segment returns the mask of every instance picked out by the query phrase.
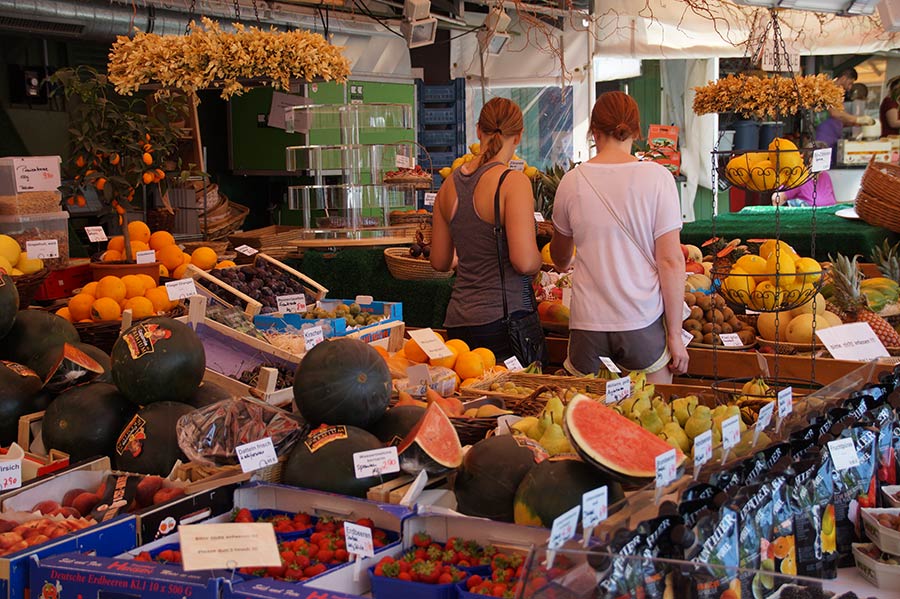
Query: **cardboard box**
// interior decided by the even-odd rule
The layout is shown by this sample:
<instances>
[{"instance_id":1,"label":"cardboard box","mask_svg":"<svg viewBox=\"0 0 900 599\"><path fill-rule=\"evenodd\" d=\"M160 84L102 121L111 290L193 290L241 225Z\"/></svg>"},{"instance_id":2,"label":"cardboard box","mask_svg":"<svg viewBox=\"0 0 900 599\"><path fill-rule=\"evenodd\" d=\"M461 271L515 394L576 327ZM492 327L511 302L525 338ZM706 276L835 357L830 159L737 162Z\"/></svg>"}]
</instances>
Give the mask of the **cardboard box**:
<instances>
[{"instance_id":1,"label":"cardboard box","mask_svg":"<svg viewBox=\"0 0 900 599\"><path fill-rule=\"evenodd\" d=\"M50 454L46 456L42 456L25 451L23 457L21 466L22 470L22 479L23 483L32 481L40 477L43 477L62 470L69 466L69 455L63 452L56 450L51 450ZM6 455L8 450L4 448L0 448L0 454Z\"/></svg>"},{"instance_id":2,"label":"cardboard box","mask_svg":"<svg viewBox=\"0 0 900 599\"><path fill-rule=\"evenodd\" d=\"M669 126L658 124L649 125L647 140L650 148L657 149L664 149L676 150L678 146L679 130L678 126Z\"/></svg>"},{"instance_id":3,"label":"cardboard box","mask_svg":"<svg viewBox=\"0 0 900 599\"><path fill-rule=\"evenodd\" d=\"M837 163L847 165L867 165L872 158L879 162L891 162L892 146L892 141L865 141L839 140L837 147Z\"/></svg>"},{"instance_id":4,"label":"cardboard box","mask_svg":"<svg viewBox=\"0 0 900 599\"><path fill-rule=\"evenodd\" d=\"M35 561L31 567L31 599L72 599L114 597L119 598L164 599L220 599L224 579L216 576L211 577L209 572L185 572L179 568L174 568L166 564L82 555L77 553L69 553Z\"/></svg>"},{"instance_id":5,"label":"cardboard box","mask_svg":"<svg viewBox=\"0 0 900 599\"><path fill-rule=\"evenodd\" d=\"M233 584L226 582L222 599L360 599L359 595L323 590L292 583L267 579L257 580Z\"/></svg>"}]
</instances>

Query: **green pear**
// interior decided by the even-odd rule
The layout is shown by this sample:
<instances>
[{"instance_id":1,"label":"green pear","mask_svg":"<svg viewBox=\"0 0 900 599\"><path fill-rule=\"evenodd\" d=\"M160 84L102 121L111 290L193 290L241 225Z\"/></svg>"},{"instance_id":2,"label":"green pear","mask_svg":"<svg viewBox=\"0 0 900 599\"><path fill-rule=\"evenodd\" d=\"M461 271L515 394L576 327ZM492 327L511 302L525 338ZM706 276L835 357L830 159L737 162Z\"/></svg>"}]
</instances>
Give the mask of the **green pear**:
<instances>
[{"instance_id":1,"label":"green pear","mask_svg":"<svg viewBox=\"0 0 900 599\"><path fill-rule=\"evenodd\" d=\"M529 437L535 439L539 438L539 436L535 434L540 426L540 420L534 416L527 416L518 421L510 427L512 429Z\"/></svg>"},{"instance_id":2,"label":"green pear","mask_svg":"<svg viewBox=\"0 0 900 599\"><path fill-rule=\"evenodd\" d=\"M631 378L633 386L636 391L640 391L644 389L647 384L646 377L646 373L642 372L631 371L628 376Z\"/></svg>"},{"instance_id":3,"label":"green pear","mask_svg":"<svg viewBox=\"0 0 900 599\"><path fill-rule=\"evenodd\" d=\"M632 413L636 418L642 413L646 411L652 411L651 402L650 398L647 396L642 396L638 401L633 404L632 409Z\"/></svg>"},{"instance_id":4,"label":"green pear","mask_svg":"<svg viewBox=\"0 0 900 599\"><path fill-rule=\"evenodd\" d=\"M712 427L712 420L709 418L704 418L695 412L687 421L684 427L685 434L692 440L702 433L708 430Z\"/></svg>"},{"instance_id":5,"label":"green pear","mask_svg":"<svg viewBox=\"0 0 900 599\"><path fill-rule=\"evenodd\" d=\"M672 421L672 407L664 400L660 397L655 397L652 402L652 406L663 423Z\"/></svg>"},{"instance_id":6,"label":"green pear","mask_svg":"<svg viewBox=\"0 0 900 599\"><path fill-rule=\"evenodd\" d=\"M551 455L556 455L564 453L571 453L574 451L567 438L562 428L559 424L553 423L546 430L539 440L539 444Z\"/></svg>"},{"instance_id":7,"label":"green pear","mask_svg":"<svg viewBox=\"0 0 900 599\"><path fill-rule=\"evenodd\" d=\"M652 433L657 434L663 430L663 423L658 413L651 408L640 413L639 419L642 427Z\"/></svg>"},{"instance_id":8,"label":"green pear","mask_svg":"<svg viewBox=\"0 0 900 599\"><path fill-rule=\"evenodd\" d=\"M684 453L689 453L691 446L691 442L681 427L675 422L665 424L660 434L669 444L679 449Z\"/></svg>"},{"instance_id":9,"label":"green pear","mask_svg":"<svg viewBox=\"0 0 900 599\"><path fill-rule=\"evenodd\" d=\"M691 395L686 398L688 400L689 410L692 412L698 406L699 402L699 398L695 395Z\"/></svg>"},{"instance_id":10,"label":"green pear","mask_svg":"<svg viewBox=\"0 0 900 599\"><path fill-rule=\"evenodd\" d=\"M553 422L562 424L565 408L560 398L554 394L547 402L544 409L545 413L549 411L552 415Z\"/></svg>"},{"instance_id":11,"label":"green pear","mask_svg":"<svg viewBox=\"0 0 900 599\"><path fill-rule=\"evenodd\" d=\"M640 394L636 393L631 395L623 400L618 405L624 415L629 416L633 410L633 405L641 398Z\"/></svg>"},{"instance_id":12,"label":"green pear","mask_svg":"<svg viewBox=\"0 0 900 599\"><path fill-rule=\"evenodd\" d=\"M722 440L721 428L720 423L718 427L713 420L712 435L712 445L715 446L720 444Z\"/></svg>"},{"instance_id":13,"label":"green pear","mask_svg":"<svg viewBox=\"0 0 900 599\"><path fill-rule=\"evenodd\" d=\"M697 416L701 418L707 419L711 419L712 415L712 410L707 406L703 405L699 405L692 411L692 416Z\"/></svg>"},{"instance_id":14,"label":"green pear","mask_svg":"<svg viewBox=\"0 0 900 599\"><path fill-rule=\"evenodd\" d=\"M545 432L553 423L552 414L546 411L541 413L538 426L535 427L534 432L534 437L531 438L540 439Z\"/></svg>"},{"instance_id":15,"label":"green pear","mask_svg":"<svg viewBox=\"0 0 900 599\"><path fill-rule=\"evenodd\" d=\"M680 426L684 426L690 417L690 413L689 412L686 404L682 404L673 407L673 414L675 421Z\"/></svg>"}]
</instances>

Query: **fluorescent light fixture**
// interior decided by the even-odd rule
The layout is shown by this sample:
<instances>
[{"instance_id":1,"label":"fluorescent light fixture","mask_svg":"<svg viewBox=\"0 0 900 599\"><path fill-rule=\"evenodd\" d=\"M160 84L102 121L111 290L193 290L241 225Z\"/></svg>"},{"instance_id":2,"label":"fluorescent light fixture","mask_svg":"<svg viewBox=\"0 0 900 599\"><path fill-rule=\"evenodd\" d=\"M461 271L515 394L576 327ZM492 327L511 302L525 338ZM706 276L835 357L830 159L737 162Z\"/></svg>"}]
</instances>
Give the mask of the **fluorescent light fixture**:
<instances>
[{"instance_id":1,"label":"fluorescent light fixture","mask_svg":"<svg viewBox=\"0 0 900 599\"><path fill-rule=\"evenodd\" d=\"M437 18L427 18L414 21L403 21L400 26L401 31L405 38L410 49L433 44L435 40L437 28Z\"/></svg>"},{"instance_id":2,"label":"fluorescent light fixture","mask_svg":"<svg viewBox=\"0 0 900 599\"><path fill-rule=\"evenodd\" d=\"M500 5L488 14L483 24L484 28L489 31L501 33L506 32L511 20L511 19L501 5Z\"/></svg>"},{"instance_id":3,"label":"fluorescent light fixture","mask_svg":"<svg viewBox=\"0 0 900 599\"><path fill-rule=\"evenodd\" d=\"M429 18L430 14L430 8L431 4L430 0L404 0L403 19L409 21L417 21Z\"/></svg>"},{"instance_id":4,"label":"fluorescent light fixture","mask_svg":"<svg viewBox=\"0 0 900 599\"><path fill-rule=\"evenodd\" d=\"M479 31L476 35L480 49L490 55L498 55L506 49L510 36L506 33L487 31Z\"/></svg>"}]
</instances>

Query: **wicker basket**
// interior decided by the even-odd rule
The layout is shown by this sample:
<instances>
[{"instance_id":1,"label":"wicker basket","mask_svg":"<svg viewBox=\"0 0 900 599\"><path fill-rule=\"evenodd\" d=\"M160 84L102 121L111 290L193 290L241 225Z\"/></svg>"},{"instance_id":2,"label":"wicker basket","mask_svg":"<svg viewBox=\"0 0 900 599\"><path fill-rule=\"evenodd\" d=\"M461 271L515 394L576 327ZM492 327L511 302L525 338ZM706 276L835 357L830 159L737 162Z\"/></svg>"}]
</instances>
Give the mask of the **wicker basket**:
<instances>
[{"instance_id":1,"label":"wicker basket","mask_svg":"<svg viewBox=\"0 0 900 599\"><path fill-rule=\"evenodd\" d=\"M856 199L856 210L862 220L872 225L882 227L895 232L900 232L900 166L888 163L876 162L872 159L862 177L861 186Z\"/></svg>"},{"instance_id":2,"label":"wicker basket","mask_svg":"<svg viewBox=\"0 0 900 599\"><path fill-rule=\"evenodd\" d=\"M147 224L151 231L173 231L175 226L176 209L158 208L160 209L151 209L147 211Z\"/></svg>"},{"instance_id":3,"label":"wicker basket","mask_svg":"<svg viewBox=\"0 0 900 599\"><path fill-rule=\"evenodd\" d=\"M277 463L253 472L243 473L240 465L218 466L209 466L194 462L180 464L175 467L169 479L192 483L199 483L205 481L212 481L224 478L238 477L248 481L252 477L256 480L271 483L281 483L283 476L283 468L288 456L280 456Z\"/></svg>"},{"instance_id":4,"label":"wicker basket","mask_svg":"<svg viewBox=\"0 0 900 599\"><path fill-rule=\"evenodd\" d=\"M589 393L600 395L605 394L606 381L604 379L564 376L528 374L523 373L506 371L492 377L461 388L460 392L464 399L469 399L482 396L503 397L507 404L508 409L516 409L508 406L511 398L525 399L529 396L514 396L501 390L491 390L491 386L496 383L500 384L511 382L518 387L530 389L533 395L535 390L559 387L567 388L574 387L581 389Z\"/></svg>"},{"instance_id":5,"label":"wicker basket","mask_svg":"<svg viewBox=\"0 0 900 599\"><path fill-rule=\"evenodd\" d=\"M20 275L12 278L15 284L19 295L19 305L20 309L24 309L30 305L44 281L50 275L50 270L45 267L40 270L30 275Z\"/></svg>"},{"instance_id":6,"label":"wicker basket","mask_svg":"<svg viewBox=\"0 0 900 599\"><path fill-rule=\"evenodd\" d=\"M200 247L208 247L214 250L220 259L227 253L229 242L227 241L195 241L183 243L184 247L184 252L189 254Z\"/></svg>"},{"instance_id":7,"label":"wicker basket","mask_svg":"<svg viewBox=\"0 0 900 599\"><path fill-rule=\"evenodd\" d=\"M227 203L227 213L225 217L220 219L210 220L208 225L205 224L204 216L200 216L201 229L209 240L226 240L228 236L240 229L250 211L249 207L229 201Z\"/></svg>"},{"instance_id":8,"label":"wicker basket","mask_svg":"<svg viewBox=\"0 0 900 599\"><path fill-rule=\"evenodd\" d=\"M454 271L441 272L432 268L428 260L410 257L408 247L394 247L384 249L384 256L389 270L394 278L401 280L437 280L450 278L454 275Z\"/></svg>"},{"instance_id":9,"label":"wicker basket","mask_svg":"<svg viewBox=\"0 0 900 599\"><path fill-rule=\"evenodd\" d=\"M419 213L415 211L395 211L390 213L389 218L389 222L391 226L402 225L427 225L430 227L432 224L432 213Z\"/></svg>"},{"instance_id":10,"label":"wicker basket","mask_svg":"<svg viewBox=\"0 0 900 599\"><path fill-rule=\"evenodd\" d=\"M120 334L121 328L121 321L100 321L102 322L84 323L77 322L73 325L79 333L80 341L94 346L99 348L108 354L111 353L113 347ZM174 308L163 315L172 318L176 318L184 315L187 312L183 306L179 305ZM140 322L140 319L135 319L135 323Z\"/></svg>"}]
</instances>

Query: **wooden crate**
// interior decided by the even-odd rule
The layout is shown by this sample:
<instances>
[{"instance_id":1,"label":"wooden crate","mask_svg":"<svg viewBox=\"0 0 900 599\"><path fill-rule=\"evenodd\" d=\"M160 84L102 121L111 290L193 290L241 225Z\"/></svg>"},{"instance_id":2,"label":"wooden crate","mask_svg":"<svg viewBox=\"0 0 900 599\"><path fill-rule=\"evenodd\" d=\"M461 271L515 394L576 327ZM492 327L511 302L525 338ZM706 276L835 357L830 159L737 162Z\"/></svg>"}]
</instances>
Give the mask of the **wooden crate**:
<instances>
[{"instance_id":1,"label":"wooden crate","mask_svg":"<svg viewBox=\"0 0 900 599\"><path fill-rule=\"evenodd\" d=\"M353 331L344 336L358 339L372 345L378 345L390 352L395 352L400 350L404 344L405 326L404 322L400 321L391 321L370 326L358 331Z\"/></svg>"},{"instance_id":2,"label":"wooden crate","mask_svg":"<svg viewBox=\"0 0 900 599\"><path fill-rule=\"evenodd\" d=\"M688 347L690 361L687 375L713 381L717 374L719 379L730 378L751 378L760 375L760 356L765 360L770 373L774 375L776 359L778 363L779 378L812 381L812 361L809 356L763 354L758 352L730 351L717 351ZM861 366L860 362L817 357L815 368L815 384L827 385L853 372Z\"/></svg>"},{"instance_id":3,"label":"wooden crate","mask_svg":"<svg viewBox=\"0 0 900 599\"><path fill-rule=\"evenodd\" d=\"M302 228L298 226L276 225L271 225L266 227L245 231L237 232L229 235L229 240L234 248L242 245L246 245L263 252L269 247L283 247L287 242L298 239L302 236Z\"/></svg>"},{"instance_id":4,"label":"wooden crate","mask_svg":"<svg viewBox=\"0 0 900 599\"><path fill-rule=\"evenodd\" d=\"M399 504L409 490L415 480L414 476L403 474L398 477L390 481L371 487L367 493L367 499L381 503ZM450 489L450 477L448 473L443 475L431 476L425 486L425 489Z\"/></svg>"},{"instance_id":5,"label":"wooden crate","mask_svg":"<svg viewBox=\"0 0 900 599\"><path fill-rule=\"evenodd\" d=\"M232 286L218 278L190 264L186 271L186 275L194 279L197 284L198 292L226 306L233 306L232 301L223 298L215 292L204 286L213 283L225 290L239 300L243 305L239 306L250 316L254 316L260 313L262 306L260 302L239 291ZM264 261L287 273L293 278L300 281L308 298L316 301L324 299L328 291L325 287L303 274L280 261L263 253L254 255L253 265L257 265L260 261ZM245 266L229 267L237 270Z\"/></svg>"},{"instance_id":6,"label":"wooden crate","mask_svg":"<svg viewBox=\"0 0 900 599\"><path fill-rule=\"evenodd\" d=\"M460 392L463 397L497 396L508 397L510 394L501 390L491 390L491 386L496 383L500 384L511 382L517 386L533 390L546 385L567 388L573 386L591 393L604 394L606 381L602 379L538 374L527 374L519 372L504 371L496 375L477 382L471 385L461 388Z\"/></svg>"}]
</instances>

